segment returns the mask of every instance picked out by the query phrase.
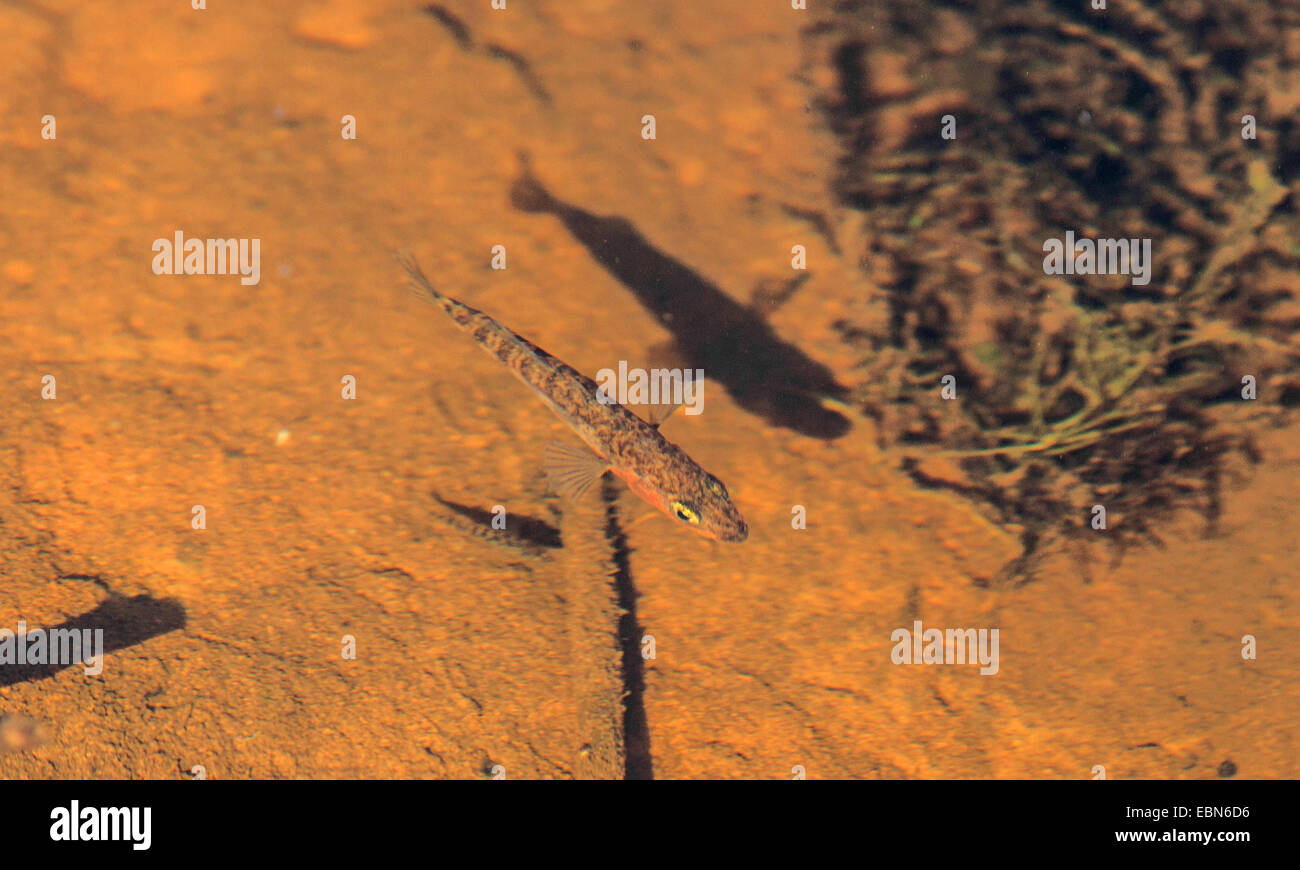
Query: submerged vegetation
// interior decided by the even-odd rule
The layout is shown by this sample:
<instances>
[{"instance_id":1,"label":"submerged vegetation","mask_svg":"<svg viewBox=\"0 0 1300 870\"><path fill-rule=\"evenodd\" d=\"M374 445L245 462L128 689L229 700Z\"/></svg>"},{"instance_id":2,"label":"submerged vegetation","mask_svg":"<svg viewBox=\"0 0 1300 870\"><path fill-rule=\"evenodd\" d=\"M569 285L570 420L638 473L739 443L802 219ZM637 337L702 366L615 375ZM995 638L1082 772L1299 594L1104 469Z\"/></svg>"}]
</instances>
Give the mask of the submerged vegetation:
<instances>
[{"instance_id":1,"label":"submerged vegetation","mask_svg":"<svg viewBox=\"0 0 1300 870\"><path fill-rule=\"evenodd\" d=\"M1196 509L1213 525L1225 474L1258 457L1250 433L1285 416L1300 394L1300 130L1300 44L1288 39L1300 14L1243 1L1087 13L1086 5L954 3L936 13L899 4L842 3L833 18L810 30L809 45L831 58L839 77L822 105L845 150L836 190L844 203L862 210L860 264L880 293L872 317L836 324L845 340L862 349L854 399L879 422L880 438L920 482L953 487L992 506L1003 523L1020 528L1030 557L1048 540L1078 540L1095 504L1107 508L1107 540L1120 545L1159 540L1159 526L1177 509ZM1152 239L1152 281L1143 285L1124 275L1047 275L1043 263L1044 243L1071 231L1080 238ZM953 375L958 398L941 398L940 381Z\"/></svg>"}]
</instances>

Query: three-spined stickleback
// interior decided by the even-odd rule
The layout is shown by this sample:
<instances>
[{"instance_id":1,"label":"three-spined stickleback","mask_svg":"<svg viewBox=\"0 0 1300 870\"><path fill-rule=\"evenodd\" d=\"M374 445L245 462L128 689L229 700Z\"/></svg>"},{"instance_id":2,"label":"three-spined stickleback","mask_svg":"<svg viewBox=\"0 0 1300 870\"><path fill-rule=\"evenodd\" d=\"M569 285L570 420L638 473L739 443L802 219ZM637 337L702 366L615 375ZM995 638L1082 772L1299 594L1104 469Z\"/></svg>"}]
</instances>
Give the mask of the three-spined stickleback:
<instances>
[{"instance_id":1,"label":"three-spined stickleback","mask_svg":"<svg viewBox=\"0 0 1300 870\"><path fill-rule=\"evenodd\" d=\"M607 469L623 480L635 494L680 523L709 538L729 542L743 542L749 533L744 519L732 503L725 486L659 432L657 428L618 403L602 399L596 383L493 318L435 290L412 257L398 253L397 260L407 272L416 293L444 310L454 322L539 396L585 443L589 450L553 442L546 447L546 472L556 490L569 497L581 497Z\"/></svg>"}]
</instances>

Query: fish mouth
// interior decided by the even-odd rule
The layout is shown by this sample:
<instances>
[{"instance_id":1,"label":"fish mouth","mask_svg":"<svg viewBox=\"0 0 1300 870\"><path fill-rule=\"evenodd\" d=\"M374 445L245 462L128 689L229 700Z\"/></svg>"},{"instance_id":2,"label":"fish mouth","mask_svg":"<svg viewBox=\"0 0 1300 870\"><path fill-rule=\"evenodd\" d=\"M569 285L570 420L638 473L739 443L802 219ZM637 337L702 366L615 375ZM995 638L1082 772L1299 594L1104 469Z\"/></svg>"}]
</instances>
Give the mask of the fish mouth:
<instances>
[{"instance_id":1,"label":"fish mouth","mask_svg":"<svg viewBox=\"0 0 1300 870\"><path fill-rule=\"evenodd\" d=\"M745 541L748 536L748 529L745 522L741 521L733 526L707 529L701 528L696 530L702 537L711 541L725 543L739 543Z\"/></svg>"},{"instance_id":2,"label":"fish mouth","mask_svg":"<svg viewBox=\"0 0 1300 870\"><path fill-rule=\"evenodd\" d=\"M732 543L741 543L748 539L748 529L747 524L743 521L738 521L736 528L730 531L724 536L720 536L719 540Z\"/></svg>"}]
</instances>

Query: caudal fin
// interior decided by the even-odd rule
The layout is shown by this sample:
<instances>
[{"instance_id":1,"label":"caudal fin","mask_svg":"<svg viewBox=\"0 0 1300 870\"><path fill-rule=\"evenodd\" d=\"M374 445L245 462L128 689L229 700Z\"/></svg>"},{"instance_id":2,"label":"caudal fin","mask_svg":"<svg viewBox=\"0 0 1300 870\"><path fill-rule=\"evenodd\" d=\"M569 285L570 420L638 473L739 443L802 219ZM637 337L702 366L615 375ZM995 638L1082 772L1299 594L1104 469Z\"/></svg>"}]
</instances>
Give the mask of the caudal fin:
<instances>
[{"instance_id":1,"label":"caudal fin","mask_svg":"<svg viewBox=\"0 0 1300 870\"><path fill-rule=\"evenodd\" d=\"M394 251L393 256L397 263L407 272L409 279L408 283L411 290L416 295L430 302L436 302L440 300L441 296L432 286L412 254L407 250Z\"/></svg>"},{"instance_id":2,"label":"caudal fin","mask_svg":"<svg viewBox=\"0 0 1300 870\"><path fill-rule=\"evenodd\" d=\"M554 212L558 210L558 204L536 177L532 174L529 156L522 152L518 155L520 163L520 176L513 183L510 190L510 197L513 206L521 211L533 213L544 212Z\"/></svg>"}]
</instances>

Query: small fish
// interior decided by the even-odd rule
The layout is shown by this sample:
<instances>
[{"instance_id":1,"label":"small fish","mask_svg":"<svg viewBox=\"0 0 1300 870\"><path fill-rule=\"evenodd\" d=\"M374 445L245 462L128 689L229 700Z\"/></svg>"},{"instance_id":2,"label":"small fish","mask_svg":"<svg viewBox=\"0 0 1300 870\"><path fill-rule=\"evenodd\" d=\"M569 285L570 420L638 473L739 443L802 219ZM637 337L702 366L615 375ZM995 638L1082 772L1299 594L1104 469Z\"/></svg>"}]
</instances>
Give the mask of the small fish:
<instances>
[{"instance_id":1,"label":"small fish","mask_svg":"<svg viewBox=\"0 0 1300 870\"><path fill-rule=\"evenodd\" d=\"M513 516L508 528L498 529L490 524L493 516L490 512L446 500L435 492L433 497L440 507L430 513L434 519L483 541L518 552L531 557L548 559L550 549L558 549L561 545L558 531L541 520L529 517Z\"/></svg>"},{"instance_id":2,"label":"small fish","mask_svg":"<svg viewBox=\"0 0 1300 870\"><path fill-rule=\"evenodd\" d=\"M617 403L600 401L596 383L485 314L435 290L410 255L397 254L397 261L408 272L412 288L422 297L442 308L461 329L471 334L481 347L508 367L523 382L534 390L560 419L570 426L592 452L553 441L546 449L546 472L556 490L569 497L581 497L607 469L625 481L634 493L669 516L712 540L742 543L749 534L744 519L732 503L724 485L661 435L657 428Z\"/></svg>"}]
</instances>

